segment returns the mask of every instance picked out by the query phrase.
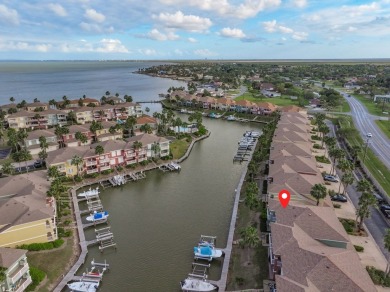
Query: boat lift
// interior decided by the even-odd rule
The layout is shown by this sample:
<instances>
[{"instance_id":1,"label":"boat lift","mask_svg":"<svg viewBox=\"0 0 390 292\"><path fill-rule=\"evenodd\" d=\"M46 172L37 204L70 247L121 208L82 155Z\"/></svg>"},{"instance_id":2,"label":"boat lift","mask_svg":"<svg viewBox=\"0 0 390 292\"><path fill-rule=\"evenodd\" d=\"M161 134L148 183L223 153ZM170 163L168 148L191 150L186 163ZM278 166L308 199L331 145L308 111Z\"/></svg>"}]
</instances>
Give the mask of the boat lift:
<instances>
[{"instance_id":1,"label":"boat lift","mask_svg":"<svg viewBox=\"0 0 390 292\"><path fill-rule=\"evenodd\" d=\"M215 236L201 235L198 245L200 246L209 245L215 247L216 243L216 241L217 237Z\"/></svg>"},{"instance_id":2,"label":"boat lift","mask_svg":"<svg viewBox=\"0 0 390 292\"><path fill-rule=\"evenodd\" d=\"M204 280L207 279L207 272L210 267L210 264L206 264L192 263L192 269L191 273L188 274L188 276L193 277L200 278Z\"/></svg>"}]
</instances>

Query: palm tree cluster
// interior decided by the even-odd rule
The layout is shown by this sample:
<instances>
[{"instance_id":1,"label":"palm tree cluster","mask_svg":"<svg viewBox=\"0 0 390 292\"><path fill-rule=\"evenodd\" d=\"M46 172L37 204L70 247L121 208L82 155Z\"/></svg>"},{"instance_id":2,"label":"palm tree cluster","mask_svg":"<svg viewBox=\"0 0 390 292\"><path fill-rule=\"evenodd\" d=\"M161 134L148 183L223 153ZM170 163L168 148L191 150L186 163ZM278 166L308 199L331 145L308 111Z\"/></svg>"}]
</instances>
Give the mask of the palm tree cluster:
<instances>
[{"instance_id":1,"label":"palm tree cluster","mask_svg":"<svg viewBox=\"0 0 390 292\"><path fill-rule=\"evenodd\" d=\"M372 193L373 188L369 181L365 180L367 179L363 179L358 182L357 187L357 191L362 192L362 194L359 198L358 203L358 207L356 210L356 216L357 228L359 232L362 228L363 223L364 219L369 218L370 214L370 207L374 205L376 202L376 200Z\"/></svg>"},{"instance_id":2,"label":"palm tree cluster","mask_svg":"<svg viewBox=\"0 0 390 292\"><path fill-rule=\"evenodd\" d=\"M180 121L175 118L175 115L173 111L169 109L164 108L161 113L157 112L153 113L153 117L157 120L157 133L163 135L167 135L169 131L170 127L178 125L178 121Z\"/></svg>"},{"instance_id":3,"label":"palm tree cluster","mask_svg":"<svg viewBox=\"0 0 390 292\"><path fill-rule=\"evenodd\" d=\"M260 204L260 202L258 198L259 190L257 183L253 182L249 182L246 187L245 198L245 205L249 207L250 210L255 210L259 208Z\"/></svg>"}]
</instances>

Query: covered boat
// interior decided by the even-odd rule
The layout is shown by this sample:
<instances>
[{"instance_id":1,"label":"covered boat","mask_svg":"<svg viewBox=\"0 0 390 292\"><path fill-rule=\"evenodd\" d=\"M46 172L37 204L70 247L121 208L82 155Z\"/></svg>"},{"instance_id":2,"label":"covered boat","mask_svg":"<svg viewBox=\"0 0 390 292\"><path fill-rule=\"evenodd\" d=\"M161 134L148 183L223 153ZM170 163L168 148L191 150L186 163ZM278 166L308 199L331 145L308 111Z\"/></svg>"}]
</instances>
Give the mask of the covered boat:
<instances>
[{"instance_id":1,"label":"covered boat","mask_svg":"<svg viewBox=\"0 0 390 292\"><path fill-rule=\"evenodd\" d=\"M100 212L96 212L95 210L95 212L86 218L86 220L91 222L103 220L107 219L107 218L109 215L107 211Z\"/></svg>"},{"instance_id":2,"label":"covered boat","mask_svg":"<svg viewBox=\"0 0 390 292\"><path fill-rule=\"evenodd\" d=\"M204 260L212 261L213 258L218 258L222 256L223 255L223 251L219 249L215 249L212 245L199 245L198 247L194 247L194 255L195 259L206 259Z\"/></svg>"},{"instance_id":3,"label":"covered boat","mask_svg":"<svg viewBox=\"0 0 390 292\"><path fill-rule=\"evenodd\" d=\"M99 282L87 281L86 281L80 280L82 281L73 282L69 284L67 284L68 288L73 291L88 292L93 292L97 291L98 285L99 287Z\"/></svg>"},{"instance_id":4,"label":"covered boat","mask_svg":"<svg viewBox=\"0 0 390 292\"><path fill-rule=\"evenodd\" d=\"M190 292L195 291L212 291L217 290L217 287L203 279L199 279L194 277L189 277L188 277L184 280L180 282L180 284L182 291L186 291Z\"/></svg>"}]
</instances>

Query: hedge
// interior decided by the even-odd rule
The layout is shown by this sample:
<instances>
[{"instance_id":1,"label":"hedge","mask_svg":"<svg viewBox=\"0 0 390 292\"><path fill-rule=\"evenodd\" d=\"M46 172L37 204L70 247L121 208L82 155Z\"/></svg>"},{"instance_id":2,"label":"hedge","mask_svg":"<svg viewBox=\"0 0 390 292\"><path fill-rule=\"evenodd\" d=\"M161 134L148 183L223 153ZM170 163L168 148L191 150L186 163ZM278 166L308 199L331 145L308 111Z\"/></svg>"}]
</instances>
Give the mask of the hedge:
<instances>
[{"instance_id":1,"label":"hedge","mask_svg":"<svg viewBox=\"0 0 390 292\"><path fill-rule=\"evenodd\" d=\"M373 282L377 285L381 285L386 287L390 287L390 277L385 274L386 273L372 266L367 266L366 268Z\"/></svg>"},{"instance_id":2,"label":"hedge","mask_svg":"<svg viewBox=\"0 0 390 292\"><path fill-rule=\"evenodd\" d=\"M355 250L358 252L363 252L364 251L364 247L358 245L354 245Z\"/></svg>"},{"instance_id":3,"label":"hedge","mask_svg":"<svg viewBox=\"0 0 390 292\"><path fill-rule=\"evenodd\" d=\"M32 283L27 287L25 291L34 291L41 281L43 281L46 275L45 273L37 268L30 265L29 270L30 275L32 280Z\"/></svg>"},{"instance_id":4,"label":"hedge","mask_svg":"<svg viewBox=\"0 0 390 292\"><path fill-rule=\"evenodd\" d=\"M60 239L58 239L52 242L40 243L24 244L20 246L18 246L18 248L23 249L30 251L50 250L52 249L60 247L64 242L64 240Z\"/></svg>"}]
</instances>

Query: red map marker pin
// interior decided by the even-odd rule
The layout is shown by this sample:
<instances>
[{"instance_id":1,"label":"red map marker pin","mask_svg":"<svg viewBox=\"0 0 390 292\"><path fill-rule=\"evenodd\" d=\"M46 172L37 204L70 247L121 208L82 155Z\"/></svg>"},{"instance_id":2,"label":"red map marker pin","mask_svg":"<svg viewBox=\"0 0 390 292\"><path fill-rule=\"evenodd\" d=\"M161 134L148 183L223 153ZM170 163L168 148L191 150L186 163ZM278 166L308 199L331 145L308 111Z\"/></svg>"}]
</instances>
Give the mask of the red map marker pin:
<instances>
[{"instance_id":1,"label":"red map marker pin","mask_svg":"<svg viewBox=\"0 0 390 292\"><path fill-rule=\"evenodd\" d=\"M278 197L279 195L279 200L283 208L286 208L288 206L290 199L290 195L289 191L288 191L284 189L280 191Z\"/></svg>"}]
</instances>

